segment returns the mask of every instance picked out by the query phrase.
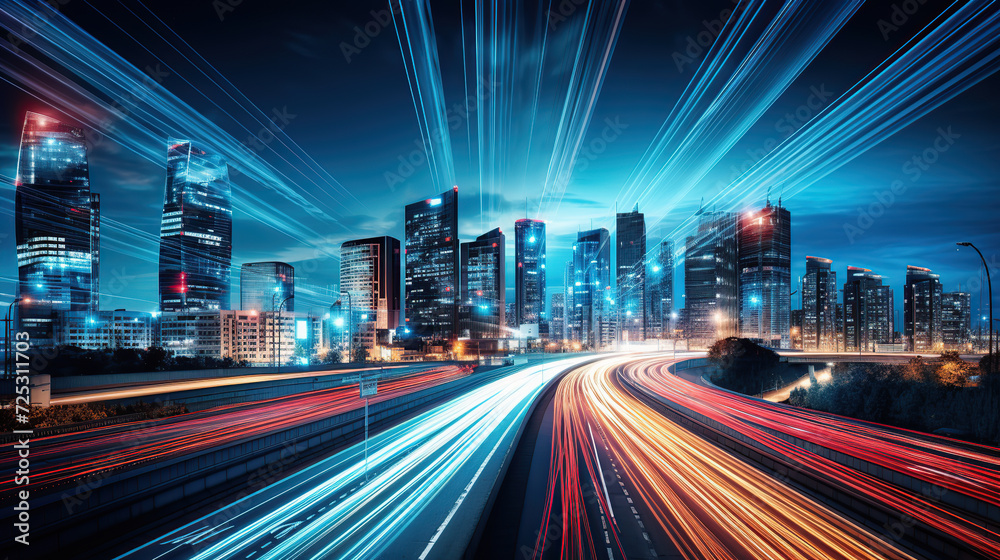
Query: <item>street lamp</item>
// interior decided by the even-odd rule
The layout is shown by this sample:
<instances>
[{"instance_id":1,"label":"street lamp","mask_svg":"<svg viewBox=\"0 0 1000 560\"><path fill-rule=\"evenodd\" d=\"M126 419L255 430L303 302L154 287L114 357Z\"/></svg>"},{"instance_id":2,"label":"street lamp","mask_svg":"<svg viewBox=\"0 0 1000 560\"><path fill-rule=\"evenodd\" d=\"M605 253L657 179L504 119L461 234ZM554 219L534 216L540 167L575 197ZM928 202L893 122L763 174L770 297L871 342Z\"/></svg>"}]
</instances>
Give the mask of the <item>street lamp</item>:
<instances>
[{"instance_id":1,"label":"street lamp","mask_svg":"<svg viewBox=\"0 0 1000 560\"><path fill-rule=\"evenodd\" d=\"M993 305L991 280L988 266L985 259L979 249L970 242L958 242L957 246L969 247L973 248L979 255L985 269L988 286L989 308L989 317L993 318ZM996 357L994 353L993 338L993 320L988 322L989 336L989 354L991 358L990 365L990 373L992 374L995 369L995 365Z\"/></svg>"}]
</instances>

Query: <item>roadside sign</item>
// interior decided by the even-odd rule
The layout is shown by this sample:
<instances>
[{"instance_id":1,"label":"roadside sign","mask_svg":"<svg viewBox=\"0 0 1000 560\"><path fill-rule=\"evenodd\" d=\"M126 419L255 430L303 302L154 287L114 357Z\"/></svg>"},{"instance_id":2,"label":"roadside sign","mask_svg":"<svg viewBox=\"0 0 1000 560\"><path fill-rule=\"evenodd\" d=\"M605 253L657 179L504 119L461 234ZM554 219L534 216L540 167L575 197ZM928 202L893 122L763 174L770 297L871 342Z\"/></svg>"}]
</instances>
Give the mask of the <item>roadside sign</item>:
<instances>
[{"instance_id":1,"label":"roadside sign","mask_svg":"<svg viewBox=\"0 0 1000 560\"><path fill-rule=\"evenodd\" d=\"M360 388L360 398L372 397L377 394L377 379L362 379L359 384Z\"/></svg>"}]
</instances>

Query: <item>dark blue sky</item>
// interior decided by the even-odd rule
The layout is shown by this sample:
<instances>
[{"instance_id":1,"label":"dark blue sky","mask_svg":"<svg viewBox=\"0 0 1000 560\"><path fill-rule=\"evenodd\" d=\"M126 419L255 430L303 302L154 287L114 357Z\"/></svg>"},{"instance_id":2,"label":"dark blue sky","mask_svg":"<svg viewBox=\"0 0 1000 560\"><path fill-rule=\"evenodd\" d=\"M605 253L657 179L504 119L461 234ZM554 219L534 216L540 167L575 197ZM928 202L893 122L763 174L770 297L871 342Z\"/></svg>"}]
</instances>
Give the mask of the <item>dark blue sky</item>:
<instances>
[{"instance_id":1,"label":"dark blue sky","mask_svg":"<svg viewBox=\"0 0 1000 560\"><path fill-rule=\"evenodd\" d=\"M295 239L260 222L236 202L233 265L255 260L284 260L296 266L299 283L321 288L337 285L336 247L345 239L386 234L402 239L403 205L436 193L427 165L417 165L411 177L389 188L385 173L398 171L399 157L411 155L420 134L394 28L374 26L380 32L347 62L341 48L386 5L382 2L242 2L220 18L209 0L145 4L261 110L292 115L284 131L350 194L325 185L305 186L329 216L319 219L265 188L244 181L243 187L308 229L310 239ZM974 285L973 307L978 310L980 265L973 251L956 249L954 241L973 240L1000 270L1000 234L997 227L1000 161L999 108L995 96L1000 80L995 74L785 202L792 214L793 277L803 274L806 254L831 258L841 280L847 265L864 266L886 276L896 290L896 307L901 306L905 266L912 263L940 272L947 291ZM557 213L540 216L549 223L548 254L550 292L562 284L562 270L578 228L613 227L614 198L693 73L690 67L679 71L671 57L732 2L632 1L586 138L599 138L608 121L625 124L614 142L573 176ZM700 185L665 216L646 215L649 221L663 220L649 232L652 241L672 229L733 178L733 169L759 157L769 140L783 141L797 125L785 116L799 109L814 91L842 94L942 10L943 3L928 2L885 38L877 22L892 17L892 1L868 2ZM148 234L134 239L125 230L106 230L102 269L104 308L155 309L156 292L155 244L148 236L158 234L164 182L162 169L105 141L91 151L92 190L102 194L103 215ZM554 31L545 73L552 90L542 95L535 125L539 131L529 153L524 127L513 126L505 145L514 171L500 187L481 196L463 125L452 136L461 210L461 239L470 239L498 225L512 237L514 220L524 215L525 200L536 209L548 155L542 147L555 119L558 84L568 70L559 49L571 40ZM127 0L121 4L70 2L62 11L78 25L140 68L161 66L162 86L242 140L248 135L236 126L234 104L134 16L145 12L137 3ZM451 104L464 98L458 2L434 2L433 7L446 100ZM23 110L57 113L6 83L0 83L0 97L6 110L0 125L0 175L14 176ZM0 214L6 225L0 233L0 294L12 295L16 274L12 212ZM950 131L954 141L918 178L904 165L933 144L940 130ZM859 220L859 209L867 209L898 178L908 186L878 218ZM260 155L280 169L305 165L291 159L291 166L266 149ZM333 301L315 294L296 304L299 310ZM4 184L0 204L13 209L13 187ZM152 28L164 33L166 27L145 15ZM204 95L212 95L222 108L209 104ZM652 198L670 197L669 186Z\"/></svg>"}]
</instances>

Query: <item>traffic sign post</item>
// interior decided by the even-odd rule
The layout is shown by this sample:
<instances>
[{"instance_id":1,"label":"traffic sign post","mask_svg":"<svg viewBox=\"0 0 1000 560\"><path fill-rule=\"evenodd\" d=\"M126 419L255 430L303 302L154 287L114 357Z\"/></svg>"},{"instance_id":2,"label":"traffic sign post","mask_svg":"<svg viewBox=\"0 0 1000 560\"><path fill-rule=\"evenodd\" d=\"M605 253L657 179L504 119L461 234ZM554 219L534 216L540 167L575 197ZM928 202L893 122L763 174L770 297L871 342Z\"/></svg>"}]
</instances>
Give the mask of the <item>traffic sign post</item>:
<instances>
[{"instance_id":1,"label":"traffic sign post","mask_svg":"<svg viewBox=\"0 0 1000 560\"><path fill-rule=\"evenodd\" d=\"M365 399L365 410L364 414L365 424L365 445L364 449L365 465L365 480L368 481L368 436L369 428L368 413L369 397L377 395L377 388L378 376L371 378L366 378L362 376L359 381L359 385L360 397Z\"/></svg>"}]
</instances>

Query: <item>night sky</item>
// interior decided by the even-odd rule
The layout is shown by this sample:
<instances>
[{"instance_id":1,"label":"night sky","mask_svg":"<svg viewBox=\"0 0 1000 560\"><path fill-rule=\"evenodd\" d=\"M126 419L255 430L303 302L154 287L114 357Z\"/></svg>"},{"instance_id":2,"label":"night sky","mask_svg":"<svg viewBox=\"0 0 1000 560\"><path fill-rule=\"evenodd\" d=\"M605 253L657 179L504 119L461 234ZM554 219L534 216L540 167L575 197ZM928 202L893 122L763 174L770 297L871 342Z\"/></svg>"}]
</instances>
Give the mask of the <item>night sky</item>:
<instances>
[{"instance_id":1,"label":"night sky","mask_svg":"<svg viewBox=\"0 0 1000 560\"><path fill-rule=\"evenodd\" d=\"M391 185L387 179L416 148L420 133L393 23L388 23L347 61L341 44L355 41L355 28L370 24L385 2L271 2L244 0L220 17L216 9L225 1L97 2L70 0L61 13L139 68L159 68L163 86L243 142L250 119L194 66L207 68L196 52L264 113L280 112L288 118L284 132L333 178L326 182L298 181L324 215L306 213L294 202L243 179L241 186L309 231L309 238L294 238L254 217L255 210L234 200L233 301L238 306L238 266L252 260L283 260L297 267L297 311L329 305L336 297L323 295L338 284L337 247L347 239L387 234L403 239L403 205L439 192L426 165L416 165L412 175ZM803 274L806 254L832 258L841 285L848 265L864 266L884 275L895 290L896 308L901 308L906 265L926 266L941 274L946 292L972 286L973 316L980 307L980 261L971 249L956 250L955 241L973 241L1000 270L1000 237L996 219L1000 189L999 76L994 74L795 196L782 201L792 214L793 281ZM614 228L615 197L694 72L690 66L678 70L673 55L732 3L727 1L635 1L630 5L586 136L598 138L609 121L624 124L615 140L574 173L557 212L538 216L548 222L548 282L550 293L561 288L563 267L578 229ZM664 215L647 215L651 244L675 227L734 177L734 170L759 154L769 140L782 141L797 127L787 119L818 90L838 97L935 17L945 3L927 2L885 39L878 22L892 17L893 1L868 1L805 71L686 199ZM507 158L502 183L482 193L464 123L451 134L460 201L460 239L468 240L499 225L508 236L509 259L513 258L513 221L537 213L561 81L569 70L572 21L552 31L530 149L526 127L531 117L515 106L509 134L502 140ZM104 230L101 307L155 311L157 269L155 253L164 186L163 169L106 140L90 152L91 187L102 196L102 215L148 234L136 237L121 227ZM431 2L446 100L450 104L464 99L460 3ZM35 110L73 122L5 81L0 83L0 177L14 177L24 110ZM12 184L1 185L0 295L10 298L16 276ZM859 226L859 209L867 208L898 178L909 186L879 215L850 235L844 225ZM932 145L941 131L949 131L954 142L917 178L905 164ZM259 155L289 174L309 164L269 150L281 142L274 140ZM683 292L682 259L678 259L676 298ZM523 41L524 59L530 60L537 45ZM513 299L513 267L508 265L508 297ZM635 200L621 199L619 210L630 209ZM170 39L166 25L188 44ZM513 98L529 98L529 91L513 91ZM668 189L651 198L668 198Z\"/></svg>"}]
</instances>

